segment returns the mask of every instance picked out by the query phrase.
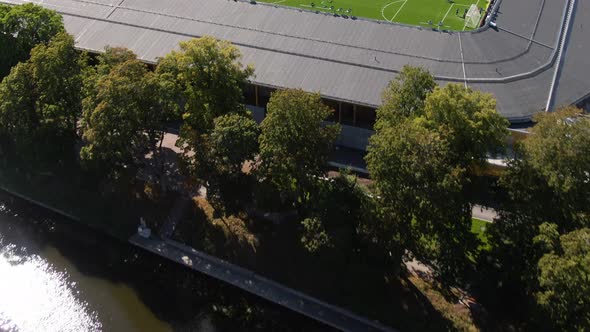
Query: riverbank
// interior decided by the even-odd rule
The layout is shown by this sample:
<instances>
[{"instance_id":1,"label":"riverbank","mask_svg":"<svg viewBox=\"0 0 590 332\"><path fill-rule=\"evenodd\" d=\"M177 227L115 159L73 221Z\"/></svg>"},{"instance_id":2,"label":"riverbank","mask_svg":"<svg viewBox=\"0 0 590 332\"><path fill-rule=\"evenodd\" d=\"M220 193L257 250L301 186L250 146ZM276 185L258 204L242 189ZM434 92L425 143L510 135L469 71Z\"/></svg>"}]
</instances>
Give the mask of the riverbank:
<instances>
[{"instance_id":1,"label":"riverbank","mask_svg":"<svg viewBox=\"0 0 590 332\"><path fill-rule=\"evenodd\" d=\"M244 288L242 284L233 282L222 274L196 269L200 272L252 293L294 311L305 315L321 322L346 331L393 331L389 328L376 322L365 319L354 314L322 302L275 283L265 278L258 276L254 277L257 281L254 288L248 287ZM111 232L104 229L113 223L98 225L92 222L87 222L79 216L72 214L71 204L66 204L66 209L57 208L31 196L46 192L46 187L36 187L34 191L32 186L20 186L17 190L18 182L13 176L12 181L7 182L5 177L0 177L0 190L57 214L68 220L82 224L120 240L126 235L121 232ZM184 265L183 262L171 256L172 249L179 251L177 247L171 247L165 251L169 254L163 255L159 250L155 250L154 239L150 241L134 236L130 238L130 243L153 253L158 254L174 262ZM224 266L223 271L230 271L233 266ZM51 201L65 203L65 201L55 199ZM297 301L299 305L290 305L292 301ZM255 275L251 272L244 270L248 275ZM260 289L265 289L261 292L256 292ZM211 262L220 261L211 259ZM271 292L274 296L268 297ZM238 271L243 270L236 267ZM194 265L189 267L194 269Z\"/></svg>"},{"instance_id":2,"label":"riverbank","mask_svg":"<svg viewBox=\"0 0 590 332\"><path fill-rule=\"evenodd\" d=\"M52 211L74 221L81 222L99 231L110 235L122 241L126 241L135 231L141 217L154 224L165 218L178 194L173 193L159 198L157 204L144 193L143 183L139 182L122 190L105 190L106 194L97 192L97 189L91 186L86 186L81 172L77 169L67 170L64 174L42 173L22 173L13 167L9 165L0 171L0 189Z\"/></svg>"},{"instance_id":3,"label":"riverbank","mask_svg":"<svg viewBox=\"0 0 590 332\"><path fill-rule=\"evenodd\" d=\"M152 238L144 238L135 234L129 241L134 244L161 256L230 284L275 303L307 316L328 325L343 331L386 331L394 332L394 330L378 322L371 321L340 308L323 302L258 275L254 273L214 257L172 240Z\"/></svg>"},{"instance_id":4,"label":"riverbank","mask_svg":"<svg viewBox=\"0 0 590 332\"><path fill-rule=\"evenodd\" d=\"M344 265L341 257L335 261L326 258L310 257L308 253L301 252L296 230L283 227L264 231L265 235L260 237L252 236L249 219L242 220L242 231L236 232L234 222L242 219L221 219L216 227L212 211L207 212L196 209L192 215L182 221L173 238L189 236L183 242L205 252L251 270L294 289L300 290L323 301L344 307L351 311L405 330L428 330L456 325L452 322L456 320L452 302L446 307L451 308L448 313L440 312L439 307L433 307L433 301L448 303L441 297L431 292L429 296L424 296L425 290L419 288L407 278L398 276L372 266L366 262L348 258ZM140 217L149 217L149 224L153 232L158 229L158 222L166 219L174 203L170 198L155 203L146 200L129 204L126 198L109 204L114 200L93 193L89 193L75 186L75 182L45 180L29 177L27 181L15 176L8 181L5 176L0 176L0 186L29 199L33 203L48 207L72 220L123 241L135 233ZM469 322L469 315L461 313L458 319ZM216 234L217 241L211 238L210 234ZM210 227L205 232L198 227ZM238 234L237 242L231 239ZM121 208L120 216L115 213ZM101 200L107 198L107 204Z\"/></svg>"},{"instance_id":5,"label":"riverbank","mask_svg":"<svg viewBox=\"0 0 590 332\"><path fill-rule=\"evenodd\" d=\"M190 331L207 332L244 330L253 331L279 330L284 331L325 331L330 329L323 325L226 284L193 271L142 249L57 214L2 192L0 196L0 252L5 254L7 250L18 255L3 267L10 269L2 279L4 284L11 282L14 289L23 289L30 278L38 278L38 271L26 278L15 279L19 274L30 270L30 263L27 268L20 268L29 258L36 261L58 280L58 284L67 287L74 296L88 307L89 314L96 313L102 323L102 331ZM51 289L35 292L26 301L32 309L37 305L59 300L61 294ZM11 306L11 301L23 301L21 297L8 296L4 293L0 300L0 323L17 310L18 305ZM25 329L18 331L95 331L91 330L51 329ZM60 321L60 317L44 317ZM9 308L8 312L2 312L3 308ZM22 280L24 285L16 284Z\"/></svg>"},{"instance_id":6,"label":"riverbank","mask_svg":"<svg viewBox=\"0 0 590 332\"><path fill-rule=\"evenodd\" d=\"M4 207L1 214L18 215L20 227L26 227L39 234L32 237L37 241L44 240L36 245L26 244L27 248L35 253L52 246L63 256L75 263L74 269L91 280L102 279L111 280L118 285L114 290L121 290L124 284L129 284L132 290L138 294L141 301L157 314L159 319L175 322L175 329L198 331L252 330L313 331L331 330L326 326L252 295L205 275L195 273L181 264L174 263L103 232L85 223L68 218L55 209L48 210L20 197L4 192L0 192L0 202ZM205 318L212 320L217 329L202 329L197 326ZM121 312L118 318L135 312L130 308ZM0 232L0 239L10 240ZM138 328L129 331L146 331ZM67 273L79 274L71 270ZM123 301L116 296L115 301ZM128 303L125 301L114 306Z\"/></svg>"}]
</instances>

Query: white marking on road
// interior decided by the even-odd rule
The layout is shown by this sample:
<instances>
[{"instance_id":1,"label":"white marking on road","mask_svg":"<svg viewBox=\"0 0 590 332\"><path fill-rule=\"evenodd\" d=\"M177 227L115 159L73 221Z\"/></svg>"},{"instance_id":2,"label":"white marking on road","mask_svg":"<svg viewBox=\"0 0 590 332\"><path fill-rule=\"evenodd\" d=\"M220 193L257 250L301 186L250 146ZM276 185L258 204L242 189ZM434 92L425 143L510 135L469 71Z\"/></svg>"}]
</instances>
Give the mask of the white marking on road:
<instances>
[{"instance_id":1,"label":"white marking on road","mask_svg":"<svg viewBox=\"0 0 590 332\"><path fill-rule=\"evenodd\" d=\"M462 46L461 37L461 33L456 34L458 35L460 50L461 60L463 73L465 88L467 88L466 72L464 58L463 50Z\"/></svg>"}]
</instances>

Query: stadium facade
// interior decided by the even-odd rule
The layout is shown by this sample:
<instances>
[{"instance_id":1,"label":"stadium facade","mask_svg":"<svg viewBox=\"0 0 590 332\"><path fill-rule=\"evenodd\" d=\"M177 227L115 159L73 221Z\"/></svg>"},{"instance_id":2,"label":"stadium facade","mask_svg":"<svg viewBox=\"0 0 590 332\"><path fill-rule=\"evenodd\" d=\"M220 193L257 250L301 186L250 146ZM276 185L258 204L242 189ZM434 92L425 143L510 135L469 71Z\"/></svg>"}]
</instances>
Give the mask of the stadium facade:
<instances>
[{"instance_id":1,"label":"stadium facade","mask_svg":"<svg viewBox=\"0 0 590 332\"><path fill-rule=\"evenodd\" d=\"M376 21L338 17L291 8L237 1L219 0L40 0L34 2L63 14L66 30L74 36L78 48L100 53L107 45L125 47L132 50L144 61L151 64L177 46L180 41L206 35L230 41L239 47L243 55L243 63L255 65L255 74L246 92L246 100L261 116L272 91L283 88L296 88L319 93L335 111L333 120L344 124L340 144L364 150L375 119L375 109L380 105L381 93L404 65L421 66L430 71L439 83L457 82L479 90L493 93L498 101L498 112L514 123L529 121L534 114L559 105L583 103L590 91L590 38L584 30L589 30L590 2L583 0L496 0L494 20L496 27L467 32L448 32ZM23 0L0 0L0 3L17 4L28 2Z\"/></svg>"}]
</instances>

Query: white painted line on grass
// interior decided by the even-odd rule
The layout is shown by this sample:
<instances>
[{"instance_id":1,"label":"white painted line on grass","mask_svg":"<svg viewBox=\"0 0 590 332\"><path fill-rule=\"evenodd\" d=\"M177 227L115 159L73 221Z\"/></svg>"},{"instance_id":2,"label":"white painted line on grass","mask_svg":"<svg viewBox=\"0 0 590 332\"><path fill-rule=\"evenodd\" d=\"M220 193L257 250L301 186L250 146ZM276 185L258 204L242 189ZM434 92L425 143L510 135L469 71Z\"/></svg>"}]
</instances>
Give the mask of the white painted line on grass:
<instances>
[{"instance_id":1,"label":"white painted line on grass","mask_svg":"<svg viewBox=\"0 0 590 332\"><path fill-rule=\"evenodd\" d=\"M382 7L381 12L382 16L385 20L390 21L385 17L384 13L384 10L389 6L393 4L405 1L408 1L406 0L396 0L398 1L394 1L389 3Z\"/></svg>"},{"instance_id":2,"label":"white painted line on grass","mask_svg":"<svg viewBox=\"0 0 590 332\"><path fill-rule=\"evenodd\" d=\"M391 22L395 19L402 9L409 0L405 0L405 1L400 7L396 13L391 19L392 20L388 20Z\"/></svg>"},{"instance_id":3,"label":"white painted line on grass","mask_svg":"<svg viewBox=\"0 0 590 332\"><path fill-rule=\"evenodd\" d=\"M441 21L441 22L445 23L444 22L450 12L452 8L455 4L453 4L455 3L451 4L448 10L445 15Z\"/></svg>"}]
</instances>

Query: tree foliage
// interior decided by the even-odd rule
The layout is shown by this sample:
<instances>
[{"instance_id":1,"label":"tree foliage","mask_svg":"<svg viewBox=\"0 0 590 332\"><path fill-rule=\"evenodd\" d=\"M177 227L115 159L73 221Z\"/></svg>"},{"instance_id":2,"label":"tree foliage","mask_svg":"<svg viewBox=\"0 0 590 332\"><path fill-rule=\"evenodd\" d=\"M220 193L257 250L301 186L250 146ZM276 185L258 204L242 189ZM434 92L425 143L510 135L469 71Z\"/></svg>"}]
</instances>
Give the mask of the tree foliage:
<instances>
[{"instance_id":1,"label":"tree foliage","mask_svg":"<svg viewBox=\"0 0 590 332\"><path fill-rule=\"evenodd\" d=\"M501 209L499 221L488 229L493 250L493 256L496 260L501 274L498 277L506 288L518 290L524 295L534 293L538 287L538 274L537 265L544 251L533 240L538 233L539 226L546 222L554 223L556 232L565 233L589 226L590 192L589 178L590 160L588 156L590 149L588 134L590 130L590 119L582 115L581 110L570 108L551 113L543 113L536 117L536 124L525 139L515 147L518 158L510 162L507 170L501 179L501 184L509 194Z\"/></svg>"},{"instance_id":2,"label":"tree foliage","mask_svg":"<svg viewBox=\"0 0 590 332\"><path fill-rule=\"evenodd\" d=\"M303 227L303 234L301 238L301 242L306 250L311 253L316 253L322 249L331 247L331 240L328 234L324 228L323 224L321 220L317 218L305 218L301 223Z\"/></svg>"},{"instance_id":3,"label":"tree foliage","mask_svg":"<svg viewBox=\"0 0 590 332\"><path fill-rule=\"evenodd\" d=\"M129 51L118 49L107 49L105 55L101 55L97 69L86 78L85 85L86 96L83 103L84 111L82 121L83 137L86 143L80 153L82 161L91 168L106 171L110 176L117 177L126 169L131 170L139 167L148 151L154 151L157 143L161 138L165 115L160 102L159 92L160 88L157 78L146 66L130 55Z\"/></svg>"},{"instance_id":4,"label":"tree foliage","mask_svg":"<svg viewBox=\"0 0 590 332\"><path fill-rule=\"evenodd\" d=\"M444 87L437 87L426 97L423 112L417 112L426 127L441 134L449 144L451 149L450 156L454 164L467 168L476 163L485 163L488 153L494 153L501 152L505 147L508 132L507 128L510 123L496 111L496 102L491 94L475 91L458 84L449 84Z\"/></svg>"},{"instance_id":5,"label":"tree foliage","mask_svg":"<svg viewBox=\"0 0 590 332\"><path fill-rule=\"evenodd\" d=\"M304 207L304 215L317 221L329 239L329 246L323 246L333 248L331 259L333 260L339 257L346 258L352 254L354 249L358 248L365 239L366 229L374 226L375 219L372 201L366 190L357 181L356 177L343 170L336 177L324 178L315 182L308 193L308 198ZM304 224L303 233L307 239L311 238L308 227Z\"/></svg>"},{"instance_id":6,"label":"tree foliage","mask_svg":"<svg viewBox=\"0 0 590 332\"><path fill-rule=\"evenodd\" d=\"M339 125L324 125L323 123L332 111L323 104L319 95L307 93L301 90L284 90L273 93L267 107L267 115L261 124L260 147L260 155L261 159L260 172L262 177L271 181L283 192L289 195L294 194L301 199L304 192L309 189L311 182L317 181L313 178L323 175L326 166L328 154L334 143L340 131Z\"/></svg>"},{"instance_id":7,"label":"tree foliage","mask_svg":"<svg viewBox=\"0 0 590 332\"><path fill-rule=\"evenodd\" d=\"M581 331L590 329L590 228L584 228L559 236L555 225L551 226L544 224L545 233L543 229L536 240L546 243L545 247L551 250L538 261L540 290L537 294L537 300L540 305L549 315L556 328L562 330L576 330Z\"/></svg>"},{"instance_id":8,"label":"tree foliage","mask_svg":"<svg viewBox=\"0 0 590 332\"><path fill-rule=\"evenodd\" d=\"M210 136L211 156L212 161L215 165L218 172L226 176L234 177L242 172L243 163L248 160L253 160L258 152L258 138L260 134L260 129L257 123L250 117L237 114L228 114L214 119L214 128Z\"/></svg>"},{"instance_id":9,"label":"tree foliage","mask_svg":"<svg viewBox=\"0 0 590 332\"><path fill-rule=\"evenodd\" d=\"M384 95L383 105L377 111L376 134L371 138L366 159L368 167L379 194L379 204L386 232L391 237L390 241L399 242L426 263L431 263L440 274L455 279L461 274L470 254L476 247L474 235L470 233L471 213L469 197L466 190L472 166L484 162L488 152L502 149L507 133L507 123L495 110L495 100L490 96L452 83L444 87L435 86L432 77L422 70L406 66L397 80L391 83Z\"/></svg>"},{"instance_id":10,"label":"tree foliage","mask_svg":"<svg viewBox=\"0 0 590 332\"><path fill-rule=\"evenodd\" d=\"M246 114L243 104L243 87L254 70L249 66L244 67L240 62L241 55L238 49L227 41L220 41L210 37L204 37L181 42L179 51L173 51L159 61L156 72L171 98L176 103L174 108L176 112L181 114L183 122L180 132L180 138L176 145L184 148L192 157L183 158L183 164L188 173L201 178L211 173L211 162L208 158L210 149L208 136L214 128L214 119L225 114L234 113Z\"/></svg>"},{"instance_id":11,"label":"tree foliage","mask_svg":"<svg viewBox=\"0 0 590 332\"><path fill-rule=\"evenodd\" d=\"M419 67L412 67L406 64L402 69L397 78L389 83L388 87L383 91L382 104L379 110L381 122L396 122L397 119L401 119L412 116L414 112L421 112L424 108L424 102L428 94L431 93L436 86L434 79L427 71Z\"/></svg>"},{"instance_id":12,"label":"tree foliage","mask_svg":"<svg viewBox=\"0 0 590 332\"><path fill-rule=\"evenodd\" d=\"M74 49L74 42L72 37L64 33L58 33L47 45L41 44L32 49L30 59L26 62L16 65L0 86L0 120L5 137L9 144L8 148L21 157L59 161L64 157L73 153L72 149L77 140L77 124L81 111L81 94L82 76L86 66L86 57Z\"/></svg>"},{"instance_id":13,"label":"tree foliage","mask_svg":"<svg viewBox=\"0 0 590 332\"><path fill-rule=\"evenodd\" d=\"M11 68L19 62L28 59L30 51L39 44L46 44L56 35L64 30L61 16L53 11L31 3L15 6L0 5L0 78L8 74Z\"/></svg>"},{"instance_id":14,"label":"tree foliage","mask_svg":"<svg viewBox=\"0 0 590 332\"><path fill-rule=\"evenodd\" d=\"M180 51L173 51L161 59L158 64L157 71L161 78L173 82L174 91L178 94L184 126L183 131L189 131L193 130L203 134L211 131L216 117L242 109L243 93L243 87L253 72L253 67L245 67L240 63L241 55L239 50L229 42L217 40L207 36L201 38L180 42Z\"/></svg>"}]
</instances>

